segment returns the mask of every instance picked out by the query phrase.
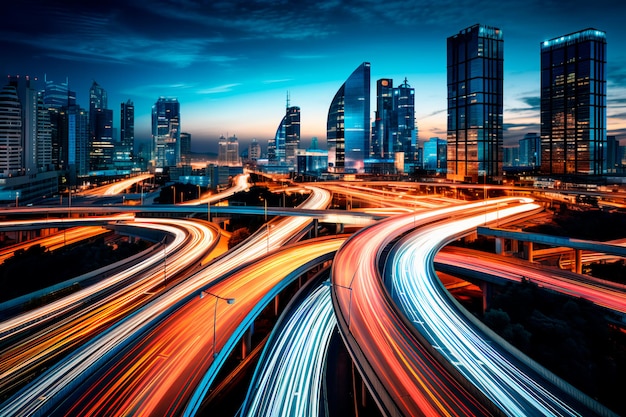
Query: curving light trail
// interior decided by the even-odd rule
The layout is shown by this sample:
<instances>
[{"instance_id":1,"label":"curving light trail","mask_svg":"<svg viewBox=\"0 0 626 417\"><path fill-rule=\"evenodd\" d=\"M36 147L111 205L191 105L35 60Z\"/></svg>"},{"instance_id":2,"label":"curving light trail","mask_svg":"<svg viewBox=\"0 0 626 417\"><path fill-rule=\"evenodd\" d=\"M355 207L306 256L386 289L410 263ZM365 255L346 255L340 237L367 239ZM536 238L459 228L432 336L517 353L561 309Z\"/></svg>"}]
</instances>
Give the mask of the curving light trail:
<instances>
[{"instance_id":1,"label":"curving light trail","mask_svg":"<svg viewBox=\"0 0 626 417\"><path fill-rule=\"evenodd\" d=\"M209 283L246 261L256 259L281 246L295 233L305 227L310 220L303 217L292 217L272 222L274 227L263 228L242 244L230 251L224 256L215 260L205 268L186 280L180 283L140 310L97 337L88 344L73 352L59 364L45 373L8 400L0 408L0 415L31 415L37 413L45 413L65 397L69 395L104 361L111 355L121 349L132 340L137 338L181 300L206 288ZM313 192L301 207L308 209L324 209L330 202L330 193L317 187L307 187Z\"/></svg>"},{"instance_id":2,"label":"curving light trail","mask_svg":"<svg viewBox=\"0 0 626 417\"><path fill-rule=\"evenodd\" d=\"M455 379L421 343L391 305L379 274L377 256L395 237L420 225L474 211L484 213L486 207L519 203L520 198L504 198L491 201L458 205L437 210L393 217L379 222L353 235L336 254L332 269L333 301L342 335L365 381L384 413L408 415L492 415L491 411L482 405L482 401L475 399L476 394L465 389Z\"/></svg>"},{"instance_id":3,"label":"curving light trail","mask_svg":"<svg viewBox=\"0 0 626 417\"><path fill-rule=\"evenodd\" d=\"M217 235L217 231L201 223L186 220L164 219L138 219L134 226L166 231L176 236L173 242L150 257L139 261L125 270L97 283L57 301L4 322L0 323L2 339L14 338L32 328L59 317L37 333L22 335L19 341L0 350L0 393L4 393L34 372L35 368L49 363L105 329L131 312L163 289L167 273L171 277L175 276L183 269L200 260ZM163 262L168 252L170 257L167 261L167 271ZM98 297L98 293L110 292L106 297ZM64 313L72 311L69 316Z\"/></svg>"},{"instance_id":4,"label":"curving light trail","mask_svg":"<svg viewBox=\"0 0 626 417\"><path fill-rule=\"evenodd\" d=\"M509 354L498 346L494 346L489 338L470 323L467 317L451 299L434 272L433 259L439 248L449 240L482 224L533 209L537 205L527 204L489 212L485 215L473 216L427 226L401 240L396 252L390 259L388 265L393 265L390 284L392 293L401 310L435 349L440 352L455 369L472 383L507 415L575 416L584 414L570 398L566 401L550 390L551 385L527 367L520 367L520 362L513 360Z\"/></svg>"},{"instance_id":5,"label":"curving light trail","mask_svg":"<svg viewBox=\"0 0 626 417\"><path fill-rule=\"evenodd\" d=\"M264 352L248 390L248 394L239 413L240 416L290 416L299 417L319 415L321 386L327 349L336 325L330 294L330 286L320 285L312 291L289 316L285 324L277 328L281 332L273 336L264 348Z\"/></svg>"}]
</instances>

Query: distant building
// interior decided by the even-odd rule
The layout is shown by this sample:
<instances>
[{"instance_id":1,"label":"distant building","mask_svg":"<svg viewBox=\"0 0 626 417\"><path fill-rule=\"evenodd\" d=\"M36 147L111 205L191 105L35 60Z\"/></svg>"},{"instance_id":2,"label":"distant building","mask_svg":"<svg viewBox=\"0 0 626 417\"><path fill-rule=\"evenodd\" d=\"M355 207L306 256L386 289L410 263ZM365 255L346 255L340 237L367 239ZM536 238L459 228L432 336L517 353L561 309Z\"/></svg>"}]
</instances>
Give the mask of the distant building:
<instances>
[{"instance_id":1,"label":"distant building","mask_svg":"<svg viewBox=\"0 0 626 417\"><path fill-rule=\"evenodd\" d=\"M112 110L108 109L107 92L94 80L89 92L89 113L90 135L90 146L89 155L90 171L99 171L113 168L114 145L113 140L113 114Z\"/></svg>"},{"instance_id":2,"label":"distant building","mask_svg":"<svg viewBox=\"0 0 626 417\"><path fill-rule=\"evenodd\" d=\"M328 166L328 153L326 150L314 149L298 149L296 152L297 164L296 173L300 175L317 176L326 171Z\"/></svg>"},{"instance_id":3,"label":"distant building","mask_svg":"<svg viewBox=\"0 0 626 417\"><path fill-rule=\"evenodd\" d=\"M377 80L377 104L373 126L372 135L370 157L376 159L395 160L394 165L399 172L404 170L405 164L415 164L416 134L414 104L414 89L409 86L406 79L403 84L397 88L393 88L393 80L385 78ZM402 158L397 157L401 154Z\"/></svg>"},{"instance_id":4,"label":"distant building","mask_svg":"<svg viewBox=\"0 0 626 417\"><path fill-rule=\"evenodd\" d=\"M438 173L445 173L447 166L447 140L436 137L432 137L423 144L423 169L430 171L434 171Z\"/></svg>"},{"instance_id":5,"label":"distant building","mask_svg":"<svg viewBox=\"0 0 626 417\"><path fill-rule=\"evenodd\" d=\"M0 177L4 178L23 174L23 170L22 157L24 152L22 142L22 109L18 95L16 86L8 83L0 92L0 148L7 151L0 152Z\"/></svg>"},{"instance_id":6,"label":"distant building","mask_svg":"<svg viewBox=\"0 0 626 417\"><path fill-rule=\"evenodd\" d=\"M131 171L134 167L134 158L135 154L134 143L134 105L131 100L127 100L127 102L122 102L120 106L120 140L115 145L115 149L114 164L117 170L124 171Z\"/></svg>"},{"instance_id":7,"label":"distant building","mask_svg":"<svg viewBox=\"0 0 626 417\"><path fill-rule=\"evenodd\" d=\"M510 146L503 146L503 167L519 167L520 163L519 159L520 149L519 145L514 145Z\"/></svg>"},{"instance_id":8,"label":"distant building","mask_svg":"<svg viewBox=\"0 0 626 417\"><path fill-rule=\"evenodd\" d=\"M180 153L181 155L180 160L181 164L186 165L191 165L191 134L186 132L181 132L180 137Z\"/></svg>"},{"instance_id":9,"label":"distant building","mask_svg":"<svg viewBox=\"0 0 626 417\"><path fill-rule=\"evenodd\" d=\"M553 175L600 175L605 172L606 140L606 33L595 29L586 29L581 31L542 42L541 47L541 173Z\"/></svg>"},{"instance_id":10,"label":"distant building","mask_svg":"<svg viewBox=\"0 0 626 417\"><path fill-rule=\"evenodd\" d=\"M448 133L447 178L458 181L496 181L502 176L503 118L503 35L499 28L476 24L447 39L448 109Z\"/></svg>"},{"instance_id":11,"label":"distant building","mask_svg":"<svg viewBox=\"0 0 626 417\"><path fill-rule=\"evenodd\" d=\"M606 155L606 173L610 174L614 174L620 171L621 165L621 160L619 152L619 143L615 136L607 136Z\"/></svg>"},{"instance_id":12,"label":"distant building","mask_svg":"<svg viewBox=\"0 0 626 417\"><path fill-rule=\"evenodd\" d=\"M248 148L248 158L253 161L256 161L261 158L262 154L261 147L256 138L253 138Z\"/></svg>"},{"instance_id":13,"label":"distant building","mask_svg":"<svg viewBox=\"0 0 626 417\"><path fill-rule=\"evenodd\" d=\"M226 139L223 135L219 137L218 146L218 166L241 166L241 160L239 156L239 145L238 138L234 135Z\"/></svg>"},{"instance_id":14,"label":"distant building","mask_svg":"<svg viewBox=\"0 0 626 417\"><path fill-rule=\"evenodd\" d=\"M519 140L519 167L527 167L533 169L538 168L541 164L540 141L540 136L536 133L526 133L523 138Z\"/></svg>"},{"instance_id":15,"label":"distant building","mask_svg":"<svg viewBox=\"0 0 626 417\"><path fill-rule=\"evenodd\" d=\"M152 108L152 159L155 167L169 167L176 166L180 161L180 135L181 131L180 110L180 104L176 98L170 98L160 97Z\"/></svg>"},{"instance_id":16,"label":"distant building","mask_svg":"<svg viewBox=\"0 0 626 417\"><path fill-rule=\"evenodd\" d=\"M49 80L45 76L44 81L45 83L43 95L43 105L48 110L50 121L51 151L52 162L57 169L65 169L67 161L67 136L62 136L59 132L67 132L66 128L59 125L60 121L60 113L72 106L76 106L76 93L70 90L68 79L63 83L59 83Z\"/></svg>"},{"instance_id":17,"label":"distant building","mask_svg":"<svg viewBox=\"0 0 626 417\"><path fill-rule=\"evenodd\" d=\"M358 66L339 89L331 102L328 113L327 124L328 167L330 172L343 173L357 173L364 172L364 160L369 156L370 146L370 65L367 61Z\"/></svg>"}]
</instances>

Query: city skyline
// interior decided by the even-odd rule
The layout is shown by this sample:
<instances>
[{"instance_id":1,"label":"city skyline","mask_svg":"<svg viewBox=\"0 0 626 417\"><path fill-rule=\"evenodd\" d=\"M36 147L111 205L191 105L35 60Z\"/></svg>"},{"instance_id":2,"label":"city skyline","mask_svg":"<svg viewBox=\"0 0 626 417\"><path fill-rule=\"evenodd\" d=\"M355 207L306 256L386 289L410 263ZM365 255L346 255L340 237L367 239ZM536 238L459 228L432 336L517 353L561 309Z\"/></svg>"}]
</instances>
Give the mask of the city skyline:
<instances>
[{"instance_id":1,"label":"city skyline","mask_svg":"<svg viewBox=\"0 0 626 417\"><path fill-rule=\"evenodd\" d=\"M255 137L265 149L285 111L285 93L289 91L292 105L300 107L302 146L306 146L314 135L326 147L326 117L334 94L358 64L371 62L371 90L375 96L375 80L389 78L400 84L405 78L415 90L415 109L420 144L434 136L446 138L446 38L476 23L501 28L504 41L504 145L515 143L527 132L539 132L540 45L543 41L591 27L606 32L608 64L607 134L616 136L624 143L626 138L626 48L620 44L626 33L619 19L626 6L609 6L609 2L570 2L564 11L558 3L526 2L522 8L513 2L375 2L323 1L308 5L280 4L261 2L200 3L169 1L146 4L142 2L110 2L106 5L70 5L62 1L44 2L33 0L9 4L0 40L7 57L0 66L5 75L39 77L42 89L44 76L59 83L69 79L70 89L77 93L77 103L87 108L90 86L94 80L107 91L116 131L119 137L119 104L131 99L135 106L135 139L144 142L150 138L151 108L160 96L179 99L182 131L192 134L192 150L216 152L219 135L236 135L244 145Z\"/></svg>"}]
</instances>

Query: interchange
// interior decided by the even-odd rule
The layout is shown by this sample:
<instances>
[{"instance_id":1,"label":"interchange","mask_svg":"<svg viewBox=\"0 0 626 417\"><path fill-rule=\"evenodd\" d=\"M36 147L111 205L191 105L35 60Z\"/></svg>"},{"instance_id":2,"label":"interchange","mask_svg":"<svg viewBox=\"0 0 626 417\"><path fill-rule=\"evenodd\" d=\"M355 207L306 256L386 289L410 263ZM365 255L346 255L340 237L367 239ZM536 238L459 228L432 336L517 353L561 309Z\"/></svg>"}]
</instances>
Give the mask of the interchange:
<instances>
[{"instance_id":1,"label":"interchange","mask_svg":"<svg viewBox=\"0 0 626 417\"><path fill-rule=\"evenodd\" d=\"M268 225L266 233L259 233L261 237L257 236L257 244L260 239L261 244L252 245L253 252L252 258L260 257L264 254L270 253L275 249L282 245L281 241L283 242L287 240L286 236L279 235L274 237L274 232L278 232L280 228L271 229ZM419 215L415 214L413 215L404 215L407 218L405 226L409 229L413 226L414 227L417 220L422 218L422 214ZM341 292L339 289L341 284L338 284L333 287L333 292ZM432 220L432 217L428 215L424 215L424 219L428 221ZM457 404L455 409L462 411L462 405ZM480 410L481 406L475 404L476 410ZM478 204L479 210L482 210L482 206ZM485 414L489 414L489 410L485 410ZM241 253L246 252L246 250L242 250ZM408 207L413 207L409 203ZM271 234L268 232L272 230ZM351 299L351 302L355 301Z\"/></svg>"}]
</instances>

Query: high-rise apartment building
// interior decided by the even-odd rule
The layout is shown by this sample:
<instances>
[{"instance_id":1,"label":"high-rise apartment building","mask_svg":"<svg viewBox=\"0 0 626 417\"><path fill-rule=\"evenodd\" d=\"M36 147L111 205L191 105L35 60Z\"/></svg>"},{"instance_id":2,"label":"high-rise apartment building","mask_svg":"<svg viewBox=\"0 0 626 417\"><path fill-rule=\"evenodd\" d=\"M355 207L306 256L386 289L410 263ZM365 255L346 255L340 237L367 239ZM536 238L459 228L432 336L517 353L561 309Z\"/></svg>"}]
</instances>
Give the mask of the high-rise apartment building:
<instances>
[{"instance_id":1,"label":"high-rise apartment building","mask_svg":"<svg viewBox=\"0 0 626 417\"><path fill-rule=\"evenodd\" d=\"M176 166L180 161L180 104L176 98L170 98L160 97L152 108L152 157L155 167L169 167Z\"/></svg>"},{"instance_id":2,"label":"high-rise apartment building","mask_svg":"<svg viewBox=\"0 0 626 417\"><path fill-rule=\"evenodd\" d=\"M600 175L605 171L606 129L606 33L595 29L587 29L542 42L541 47L541 173L553 175Z\"/></svg>"},{"instance_id":3,"label":"high-rise apartment building","mask_svg":"<svg viewBox=\"0 0 626 417\"><path fill-rule=\"evenodd\" d=\"M18 175L22 172L22 157L23 153L22 138L22 110L16 87L15 85L8 84L0 90L0 146L3 150L0 154L0 177L8 177Z\"/></svg>"},{"instance_id":4,"label":"high-rise apartment building","mask_svg":"<svg viewBox=\"0 0 626 417\"><path fill-rule=\"evenodd\" d=\"M329 171L340 173L357 173L364 172L364 160L370 155L370 63L365 62L358 66L339 89L330 104L327 120L327 139Z\"/></svg>"},{"instance_id":5,"label":"high-rise apartment building","mask_svg":"<svg viewBox=\"0 0 626 417\"><path fill-rule=\"evenodd\" d=\"M447 178L458 181L470 181L475 182L497 180L502 174L503 117L503 34L499 28L476 24L447 39L447 59L448 115Z\"/></svg>"}]
</instances>

